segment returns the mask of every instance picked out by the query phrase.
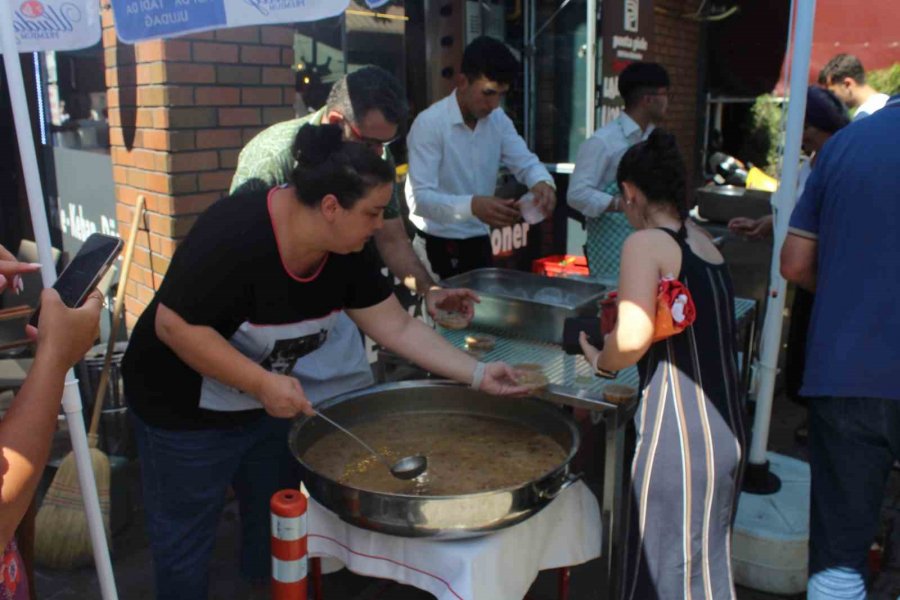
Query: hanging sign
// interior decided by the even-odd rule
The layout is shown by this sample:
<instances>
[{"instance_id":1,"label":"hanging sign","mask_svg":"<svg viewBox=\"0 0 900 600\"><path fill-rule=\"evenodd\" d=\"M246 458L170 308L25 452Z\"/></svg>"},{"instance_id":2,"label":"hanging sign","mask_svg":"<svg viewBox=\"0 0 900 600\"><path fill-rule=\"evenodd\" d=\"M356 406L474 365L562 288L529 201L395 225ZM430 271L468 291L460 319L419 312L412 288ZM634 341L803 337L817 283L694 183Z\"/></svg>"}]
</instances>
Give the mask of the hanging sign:
<instances>
[{"instance_id":1,"label":"hanging sign","mask_svg":"<svg viewBox=\"0 0 900 600\"><path fill-rule=\"evenodd\" d=\"M134 43L146 39L170 37L214 29L246 26L313 21L339 15L347 8L350 0L112 0L116 29L119 39L127 43Z\"/></svg>"},{"instance_id":2,"label":"hanging sign","mask_svg":"<svg viewBox=\"0 0 900 600\"><path fill-rule=\"evenodd\" d=\"M95 0L26 0L22 2L12 0L13 27L19 52L60 51L75 50L95 45L100 41L101 31L99 12L99 2Z\"/></svg>"}]
</instances>

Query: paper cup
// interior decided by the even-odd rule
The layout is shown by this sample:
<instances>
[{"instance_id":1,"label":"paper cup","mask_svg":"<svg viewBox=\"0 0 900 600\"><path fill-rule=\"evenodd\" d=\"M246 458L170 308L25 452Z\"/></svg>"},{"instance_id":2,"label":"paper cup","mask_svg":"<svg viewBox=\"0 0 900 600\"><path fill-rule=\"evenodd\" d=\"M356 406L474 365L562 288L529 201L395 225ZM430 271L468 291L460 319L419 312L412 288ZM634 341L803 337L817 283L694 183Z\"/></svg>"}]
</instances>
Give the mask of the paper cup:
<instances>
[{"instance_id":1,"label":"paper cup","mask_svg":"<svg viewBox=\"0 0 900 600\"><path fill-rule=\"evenodd\" d=\"M545 219L545 215L538 206L533 193L529 192L521 197L518 201L518 206L525 222L531 225L534 225L541 222Z\"/></svg>"}]
</instances>

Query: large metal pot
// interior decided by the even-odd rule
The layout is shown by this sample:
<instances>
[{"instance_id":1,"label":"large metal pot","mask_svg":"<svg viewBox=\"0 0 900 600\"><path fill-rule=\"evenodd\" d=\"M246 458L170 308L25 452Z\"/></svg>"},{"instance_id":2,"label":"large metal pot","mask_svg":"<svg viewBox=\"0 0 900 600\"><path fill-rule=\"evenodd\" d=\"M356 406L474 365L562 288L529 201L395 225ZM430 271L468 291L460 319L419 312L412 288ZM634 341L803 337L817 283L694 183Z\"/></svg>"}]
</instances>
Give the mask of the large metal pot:
<instances>
[{"instance_id":1,"label":"large metal pot","mask_svg":"<svg viewBox=\"0 0 900 600\"><path fill-rule=\"evenodd\" d=\"M562 491L577 479L570 471L570 463L579 446L579 433L571 417L556 405L533 398L504 398L487 395L455 383L440 381L409 381L382 385L336 397L317 407L342 424L352 426L380 415L404 413L438 413L478 415L505 419L534 429L555 439L568 452L565 460L552 470L531 481L515 487L455 496L421 496L371 492L344 485L318 473L303 462L304 453L324 436L335 430L322 419L301 417L293 424L289 438L290 448L302 467L304 484L313 498L351 524L375 531L400 536L451 539L477 536L518 523L537 513Z\"/></svg>"}]
</instances>

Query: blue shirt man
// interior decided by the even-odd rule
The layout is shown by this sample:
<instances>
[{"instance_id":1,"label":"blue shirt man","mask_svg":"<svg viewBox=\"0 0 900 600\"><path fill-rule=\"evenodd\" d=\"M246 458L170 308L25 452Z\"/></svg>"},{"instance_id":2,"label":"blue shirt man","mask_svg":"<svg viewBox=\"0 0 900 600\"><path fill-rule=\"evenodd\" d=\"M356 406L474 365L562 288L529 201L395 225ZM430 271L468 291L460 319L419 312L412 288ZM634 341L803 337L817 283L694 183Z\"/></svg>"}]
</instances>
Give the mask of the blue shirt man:
<instances>
[{"instance_id":1,"label":"blue shirt man","mask_svg":"<svg viewBox=\"0 0 900 600\"><path fill-rule=\"evenodd\" d=\"M862 396L900 400L900 387L894 378L900 368L900 142L900 95L886 105L884 115L877 113L837 133L825 146L791 217L789 234L813 243L816 250L815 288L816 294L807 349L807 363L802 391L805 396Z\"/></svg>"},{"instance_id":2,"label":"blue shirt man","mask_svg":"<svg viewBox=\"0 0 900 600\"><path fill-rule=\"evenodd\" d=\"M900 385L895 378L900 371L900 142L900 95L892 97L882 110L841 130L826 143L793 213L781 257L781 270L786 279L816 292L810 326L802 395L810 397L809 437L811 485L808 600L864 600L868 552L878 526L885 485L893 463L900 458Z\"/></svg>"}]
</instances>

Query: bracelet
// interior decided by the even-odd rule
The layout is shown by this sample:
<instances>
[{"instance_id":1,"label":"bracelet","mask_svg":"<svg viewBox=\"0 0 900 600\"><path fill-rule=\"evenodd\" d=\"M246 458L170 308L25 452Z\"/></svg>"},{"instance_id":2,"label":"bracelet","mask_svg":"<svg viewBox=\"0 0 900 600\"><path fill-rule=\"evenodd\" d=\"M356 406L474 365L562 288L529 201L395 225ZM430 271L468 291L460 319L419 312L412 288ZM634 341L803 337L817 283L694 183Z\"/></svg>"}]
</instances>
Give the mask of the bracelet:
<instances>
[{"instance_id":1,"label":"bracelet","mask_svg":"<svg viewBox=\"0 0 900 600\"><path fill-rule=\"evenodd\" d=\"M483 381L485 373L486 368L486 364L483 362L477 362L473 372L472 381L470 387L475 390L479 390Z\"/></svg>"},{"instance_id":2,"label":"bracelet","mask_svg":"<svg viewBox=\"0 0 900 600\"><path fill-rule=\"evenodd\" d=\"M598 363L599 363L600 354L598 353L593 365L594 371L595 376L607 379L614 379L617 377L618 371L613 371L601 368Z\"/></svg>"}]
</instances>

